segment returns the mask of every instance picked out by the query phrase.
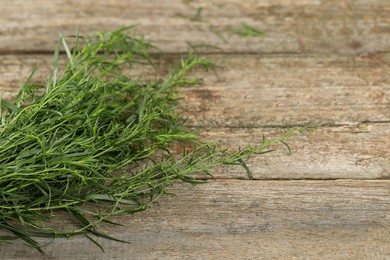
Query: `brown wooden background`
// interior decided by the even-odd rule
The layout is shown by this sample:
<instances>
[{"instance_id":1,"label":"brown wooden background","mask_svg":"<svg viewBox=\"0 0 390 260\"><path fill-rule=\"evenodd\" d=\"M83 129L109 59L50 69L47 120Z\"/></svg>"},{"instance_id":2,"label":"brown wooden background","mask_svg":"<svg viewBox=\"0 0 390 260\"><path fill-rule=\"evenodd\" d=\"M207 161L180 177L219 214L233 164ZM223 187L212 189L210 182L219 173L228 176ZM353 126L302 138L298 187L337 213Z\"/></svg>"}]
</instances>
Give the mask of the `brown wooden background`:
<instances>
[{"instance_id":1,"label":"brown wooden background","mask_svg":"<svg viewBox=\"0 0 390 260\"><path fill-rule=\"evenodd\" d=\"M119 218L125 227L102 227L116 237L131 241L130 245L99 239L106 250L105 255L88 240L80 237L69 240L59 239L45 247L46 257L18 242L10 245L1 245L1 258L10 259L253 259L273 258L385 259L390 257L390 95L390 2L386 0L105 0L0 0L0 87L5 97L13 96L34 67L38 67L37 80L44 80L50 72L54 47L60 31L63 35L74 34L80 24L82 34L89 34L95 31L108 31L125 25L138 24L137 31L174 58L188 51L188 42L197 45L207 44L219 47L197 49L205 56L221 66L217 73L200 73L196 75L204 81L200 87L182 89L190 126L200 127L205 137L231 147L253 144L261 138L261 132L270 137L281 133L286 120L291 127L314 123L320 127L314 134L294 136L289 142L293 155L281 146L276 152L252 159L248 162L257 180L247 180L241 168L221 168L216 170L216 179L208 184L195 187L179 183L173 190L179 197L166 197L151 209L139 214ZM234 33L244 22L267 33L264 37L242 38ZM201 22L191 19L201 7Z\"/></svg>"}]
</instances>

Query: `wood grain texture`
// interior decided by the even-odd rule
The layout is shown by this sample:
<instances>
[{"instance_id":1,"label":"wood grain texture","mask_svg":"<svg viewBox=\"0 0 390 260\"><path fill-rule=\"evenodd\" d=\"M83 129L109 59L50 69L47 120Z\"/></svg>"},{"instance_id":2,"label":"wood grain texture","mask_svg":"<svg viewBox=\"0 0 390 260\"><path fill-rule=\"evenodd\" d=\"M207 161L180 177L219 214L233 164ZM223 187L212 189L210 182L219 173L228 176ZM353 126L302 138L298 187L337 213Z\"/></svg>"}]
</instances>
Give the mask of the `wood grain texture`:
<instances>
[{"instance_id":1,"label":"wood grain texture","mask_svg":"<svg viewBox=\"0 0 390 260\"><path fill-rule=\"evenodd\" d=\"M390 153L389 149L390 123L384 124L364 124L352 126L326 127L321 127L314 133L298 134L287 140L292 152L291 155L283 145L278 146L274 152L259 156L255 156L248 160L247 163L255 178L260 179L338 179L342 178L361 179L378 179L390 177ZM270 139L283 133L284 129L250 128L213 128L200 132L203 136L212 141L217 141L224 147L235 149L258 143L261 139L263 134ZM229 166L216 169L215 178L246 178L245 171L240 167Z\"/></svg>"},{"instance_id":2,"label":"wood grain texture","mask_svg":"<svg viewBox=\"0 0 390 260\"><path fill-rule=\"evenodd\" d=\"M266 56L256 55L213 55L207 56L217 64L223 64L216 74L200 72L194 75L203 81L200 86L183 88L182 92L188 125L202 130L201 134L209 140L231 148L242 147L260 142L263 133L267 138L274 138L283 133L284 119L291 125L302 125L310 123L327 124L328 127L320 127L316 133L296 136L288 141L293 153L291 154L281 146L273 153L253 158L247 162L256 179L333 179L342 178L367 179L390 178L389 148L390 120L390 67L387 54L364 57L346 57L315 55ZM14 94L35 65L39 68L35 80L42 81L49 76L52 60L51 55L4 55L0 62L0 86L10 95ZM215 178L246 178L245 171L240 167L223 167L216 170ZM159 73L163 73L167 66L166 60L157 61ZM150 77L156 72L142 70L146 77ZM139 68L135 68L134 74L140 73ZM170 62L174 62L177 57L171 57Z\"/></svg>"},{"instance_id":3,"label":"wood grain texture","mask_svg":"<svg viewBox=\"0 0 390 260\"><path fill-rule=\"evenodd\" d=\"M2 0L0 22L0 49L2 53L22 51L44 51L53 50L59 31L66 35L75 33L78 25L82 25L82 32L106 31L133 24L138 24L139 31L167 52L188 51L188 41L196 45L204 44L217 46L222 49L204 48L203 52L242 52L265 53L327 53L352 54L378 52L388 52L390 48L390 18L388 14L390 10L390 2L382 0L370 1L358 0L317 0L313 1L301 0L256 1L190 0L154 0L150 1L134 0L121 1L117 0L106 1L102 0L94 1L93 8L89 0L49 0L24 1L20 0ZM240 26L243 22L268 33L265 37L255 38L242 38L234 33ZM197 9L202 8L201 21L192 21Z\"/></svg>"},{"instance_id":4,"label":"wood grain texture","mask_svg":"<svg viewBox=\"0 0 390 260\"><path fill-rule=\"evenodd\" d=\"M290 126L311 124L322 125L345 125L358 124L362 122L390 122L390 54L379 54L353 57L346 57L322 55L206 55L208 59L220 66L215 72L208 72L200 71L193 76L201 81L201 85L182 89L183 96L187 102L183 102L190 125L197 127L276 127L284 126L287 121ZM43 81L49 77L52 64L52 55L3 55L0 61L0 89L4 91L5 97L16 93L21 85L34 67L39 67L36 80ZM159 67L159 72L164 73L169 66L167 62L172 63L178 62L178 56L173 56L164 60L155 60ZM133 74L142 73L147 77L153 75L153 71L140 70L136 68Z\"/></svg>"},{"instance_id":5,"label":"wood grain texture","mask_svg":"<svg viewBox=\"0 0 390 260\"><path fill-rule=\"evenodd\" d=\"M188 41L208 58L220 66L215 73L195 72L195 77L201 80L200 85L181 89L188 126L198 129L203 137L229 148L257 144L263 133L270 138L280 135L284 130L285 121L294 126L311 123L321 126L315 133L294 136L288 141L293 153L281 146L274 152L247 160L256 180L248 181L242 167L222 167L215 170L215 179L208 184L194 187L179 183L172 190L179 197L163 197L158 205L138 214L114 218L124 227L102 226L103 230L116 237L131 241L130 245L99 239L107 253L102 252L83 236L68 240L58 239L44 247L45 256L17 241L12 244L1 244L1 258L8 259L326 259L390 259L390 153L390 2L385 0L155 0L148 1L133 0L34 0L0 0L0 95L11 98L34 67L39 67L35 80L44 81L50 73L52 54L59 33L72 36L80 24L82 35L96 31L106 31L137 23L137 31L170 55L156 61L159 75L167 72L167 62L177 61L179 54L189 50ZM234 33L244 22L267 34L263 37L243 38ZM156 74L151 70L142 70L147 78ZM75 223L64 218L64 225L71 226ZM193 16L201 9L200 17ZM142 72L136 67L133 74ZM214 47L198 47L206 44Z\"/></svg>"},{"instance_id":6,"label":"wood grain texture","mask_svg":"<svg viewBox=\"0 0 390 260\"><path fill-rule=\"evenodd\" d=\"M390 181L247 181L234 180L224 181L220 180L194 187L180 184L172 191L180 197L166 197L161 200L161 204L134 216L125 216L116 218L126 226L122 227L105 226L102 228L117 238L129 240L131 244L114 243L101 239L97 240L108 250L104 254L87 239L80 237L69 240L59 239L45 247L47 256L43 257L32 249L10 245L3 245L2 257L9 259L30 259L35 257L45 259L157 259L257 259L266 258L289 259L293 258L306 259L382 259L390 256L390 202L389 198Z\"/></svg>"}]
</instances>

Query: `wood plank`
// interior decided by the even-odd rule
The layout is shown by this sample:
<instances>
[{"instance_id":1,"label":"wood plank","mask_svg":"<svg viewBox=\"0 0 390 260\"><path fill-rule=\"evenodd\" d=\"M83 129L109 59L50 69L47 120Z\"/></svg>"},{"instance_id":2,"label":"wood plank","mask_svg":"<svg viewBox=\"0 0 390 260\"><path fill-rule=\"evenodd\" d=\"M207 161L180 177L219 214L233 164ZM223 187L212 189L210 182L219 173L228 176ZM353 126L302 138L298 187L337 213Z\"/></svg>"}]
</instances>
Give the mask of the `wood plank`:
<instances>
[{"instance_id":1,"label":"wood plank","mask_svg":"<svg viewBox=\"0 0 390 260\"><path fill-rule=\"evenodd\" d=\"M367 55L355 57L343 57L331 55L243 55L207 55L206 57L221 67L214 72L199 71L195 73L194 77L200 79L203 83L196 87L183 88L183 97L187 100L183 103L188 119L188 124L197 127L275 127L284 126L287 122L291 125L304 125L308 124L325 125L349 125L364 122L390 122L390 54ZM2 55L0 62L0 89L4 91L4 96L8 97L15 94L22 83L30 73L34 66L39 68L36 79L43 82L50 74L52 59L51 55ZM170 66L166 64L176 63L178 56L171 56L164 60L156 60L161 74ZM151 70L136 68L134 74L143 73L146 77L154 74Z\"/></svg>"},{"instance_id":2,"label":"wood plank","mask_svg":"<svg viewBox=\"0 0 390 260\"><path fill-rule=\"evenodd\" d=\"M309 123L334 125L351 124L362 122L388 122L390 118L390 104L389 100L390 88L390 56L386 54L375 56L353 57L349 58L337 56L313 55L285 55L271 56L239 55L210 57L216 64L220 64L224 67L217 71L218 75L204 76L204 86L188 97L189 117L195 125L230 126L239 127L282 126L286 121L292 125L304 125ZM198 105L191 108L191 104Z\"/></svg>"},{"instance_id":3,"label":"wood plank","mask_svg":"<svg viewBox=\"0 0 390 260\"><path fill-rule=\"evenodd\" d=\"M44 248L47 254L45 258L32 249L24 246L19 242L8 245L2 245L2 257L9 259L29 259L33 258L52 259L161 259L175 258L184 259L257 259L268 258L288 259L292 258L329 259L384 259L390 257L390 200L389 195L390 181L256 181L222 180L203 185L191 187L179 183L173 191L180 197L162 197L160 204L144 212L131 216L116 217L125 227L103 227L103 229L118 238L129 240L131 244L122 244L106 240L98 239L106 250L104 254L86 238L78 237L70 240L58 239Z\"/></svg>"},{"instance_id":4,"label":"wood plank","mask_svg":"<svg viewBox=\"0 0 390 260\"><path fill-rule=\"evenodd\" d=\"M274 152L260 156L255 156L246 162L255 178L260 179L338 179L342 178L361 179L381 179L390 177L390 153L389 149L390 123L382 124L362 124L353 126L321 127L314 133L292 136L288 141L292 154L281 144ZM201 133L208 141L219 142L221 146L235 149L260 142L263 133L268 138L279 136L283 133L284 129L250 128L214 128L210 129L202 129ZM214 172L216 178L246 178L245 170L238 166L219 167Z\"/></svg>"},{"instance_id":5,"label":"wood plank","mask_svg":"<svg viewBox=\"0 0 390 260\"><path fill-rule=\"evenodd\" d=\"M2 0L0 22L0 52L35 51L53 50L59 31L65 35L74 34L79 24L83 32L88 34L93 31L109 31L119 27L139 23L139 31L167 52L180 52L188 50L188 43L214 45L222 49L206 48L203 52L226 52L285 53L327 53L354 54L372 52L388 52L390 48L390 15L390 2L382 0L370 1L343 0L316 1L298 0L259 1L253 0L248 1L198 0L193 1L183 0L155 0L151 1L131 0L122 1L118 0L105 1L101 0L94 1L92 6L88 0L67 1L57 0L38 0L34 1L12 0ZM255 38L243 38L233 33L245 23L268 33L265 37ZM193 21L198 8L202 8L201 21Z\"/></svg>"}]
</instances>

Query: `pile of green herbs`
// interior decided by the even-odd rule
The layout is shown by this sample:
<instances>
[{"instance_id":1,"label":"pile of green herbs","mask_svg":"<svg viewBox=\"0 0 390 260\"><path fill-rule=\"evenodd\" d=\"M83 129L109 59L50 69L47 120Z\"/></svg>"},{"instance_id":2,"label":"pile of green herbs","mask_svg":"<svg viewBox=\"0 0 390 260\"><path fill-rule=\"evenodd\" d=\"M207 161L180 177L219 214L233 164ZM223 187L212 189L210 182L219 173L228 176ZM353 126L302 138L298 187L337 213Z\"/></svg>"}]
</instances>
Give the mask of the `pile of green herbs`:
<instances>
[{"instance_id":1,"label":"pile of green herbs","mask_svg":"<svg viewBox=\"0 0 390 260\"><path fill-rule=\"evenodd\" d=\"M196 133L185 128L179 109L178 87L196 82L185 77L196 66L208 68L211 64L206 60L191 54L182 60L178 68L164 77L151 80L128 76L135 64L150 66L150 53L156 50L154 46L133 35L131 28L123 28L107 34L98 33L88 38L75 35L71 49L62 36L55 50L53 73L46 84L31 83L31 76L13 101L1 100L0 149L0 228L10 230L14 235L0 236L0 242L6 242L18 238L42 252L41 244L34 238L69 237L78 234L83 234L99 246L91 234L108 238L113 238L96 230L96 224L103 221L110 222L109 217L114 215L137 212L143 210L165 193L176 179L195 184L204 182L197 177L203 175L211 176L209 170L224 164L242 166L250 173L243 160L253 155L265 153L268 146L283 141L287 134L276 140L263 139L259 144L232 152L200 139ZM49 226L59 210L77 220L78 228L54 228ZM66 67L59 74L59 60L61 47L69 57ZM173 152L182 149L182 153ZM181 149L170 149L174 146Z\"/></svg>"}]
</instances>

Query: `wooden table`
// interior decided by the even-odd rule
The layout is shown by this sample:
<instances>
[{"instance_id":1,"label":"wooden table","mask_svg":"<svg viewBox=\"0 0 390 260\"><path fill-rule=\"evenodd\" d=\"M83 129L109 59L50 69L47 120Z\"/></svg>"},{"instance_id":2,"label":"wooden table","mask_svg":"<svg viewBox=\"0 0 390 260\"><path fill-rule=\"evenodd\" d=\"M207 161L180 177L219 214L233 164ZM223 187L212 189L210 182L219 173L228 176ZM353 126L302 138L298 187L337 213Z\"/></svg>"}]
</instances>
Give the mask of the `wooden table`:
<instances>
[{"instance_id":1,"label":"wooden table","mask_svg":"<svg viewBox=\"0 0 390 260\"><path fill-rule=\"evenodd\" d=\"M33 1L13 0L0 0L0 86L6 98L14 95L33 68L38 67L37 80L43 80L49 75L54 47L60 31L63 35L74 34L79 24L83 35L97 31L108 31L125 25L138 24L137 31L153 42L174 59L189 50L189 41L200 53L220 66L216 73L201 73L194 75L202 79L203 85L182 90L190 126L200 128L203 136L231 148L259 142L262 133L271 138L283 132L287 121L289 126L318 125L316 133L295 136L289 140L292 154L282 147L267 155L253 158L248 162L256 180L248 180L241 168L220 168L215 171L216 179L205 185L194 186L178 183L172 191L180 197L163 197L159 204L142 213L117 218L125 227L102 227L115 237L131 241L130 245L99 239L107 253L103 253L88 240L79 236L70 240L58 239L46 246L44 255L17 242L1 245L1 259L261 259L277 258L376 259L390 258L390 74L390 2L386 0L228 0L120 0L37 0ZM267 33L262 37L241 37L235 33L241 27L243 22ZM199 45L212 45L219 48L203 47Z\"/></svg>"}]
</instances>

